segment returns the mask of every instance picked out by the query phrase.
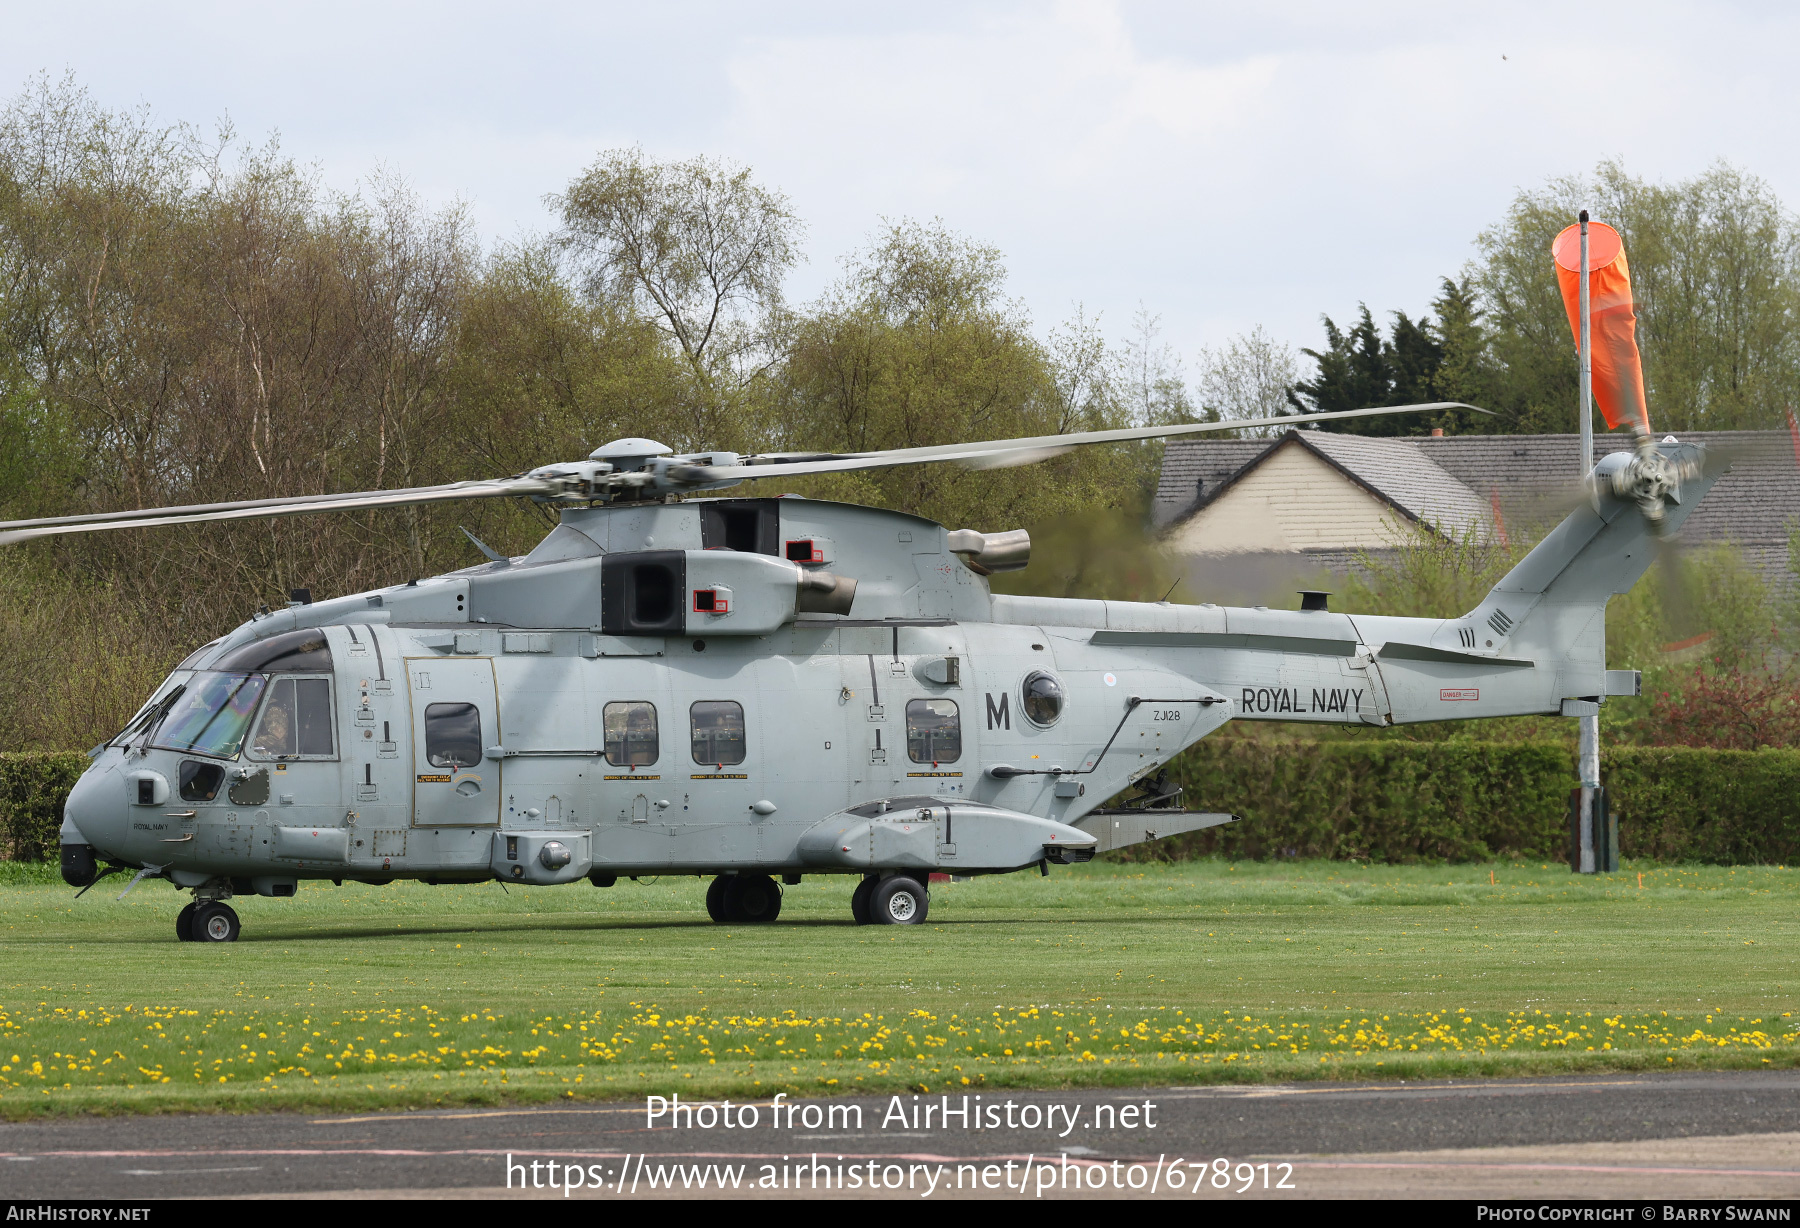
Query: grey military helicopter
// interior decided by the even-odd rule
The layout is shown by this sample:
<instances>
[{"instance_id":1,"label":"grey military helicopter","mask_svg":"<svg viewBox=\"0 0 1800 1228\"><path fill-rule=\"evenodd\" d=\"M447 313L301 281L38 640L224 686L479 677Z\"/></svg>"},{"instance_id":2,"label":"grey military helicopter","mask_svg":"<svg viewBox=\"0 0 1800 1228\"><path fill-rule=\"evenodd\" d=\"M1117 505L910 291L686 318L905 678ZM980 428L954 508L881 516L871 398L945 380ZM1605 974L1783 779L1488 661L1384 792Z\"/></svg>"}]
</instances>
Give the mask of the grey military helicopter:
<instances>
[{"instance_id":1,"label":"grey military helicopter","mask_svg":"<svg viewBox=\"0 0 1800 1228\"><path fill-rule=\"evenodd\" d=\"M175 926L180 941L235 941L234 895L293 896L300 880L614 884L621 876L712 875L706 909L719 922L773 922L787 885L807 874L848 874L856 923L918 924L927 918L931 873L973 876L1084 862L1103 851L1235 821L1232 814L1186 810L1162 770L1171 759L1232 719L1379 725L1522 714L1587 713L1607 695L1635 690L1635 673L1605 669L1604 606L1642 577L1655 537L1674 531L1717 476L1700 447L1641 436L1637 450L1601 460L1579 505L1468 614L1444 620L1331 613L1319 599L1292 610L995 595L986 577L1028 565L1027 533L951 530L917 515L794 497L689 497L749 481L927 463L1021 465L1077 447L1258 425L1226 421L846 454L680 454L647 439L617 439L581 460L498 481L84 515L0 524L0 545L58 534L497 497L526 497L560 508L560 523L532 550L424 580L263 612L184 659L119 734L98 748L68 800L60 841L63 878L84 890L107 873L163 878L193 894ZM1441 404L1287 416L1278 425L1458 407Z\"/></svg>"}]
</instances>

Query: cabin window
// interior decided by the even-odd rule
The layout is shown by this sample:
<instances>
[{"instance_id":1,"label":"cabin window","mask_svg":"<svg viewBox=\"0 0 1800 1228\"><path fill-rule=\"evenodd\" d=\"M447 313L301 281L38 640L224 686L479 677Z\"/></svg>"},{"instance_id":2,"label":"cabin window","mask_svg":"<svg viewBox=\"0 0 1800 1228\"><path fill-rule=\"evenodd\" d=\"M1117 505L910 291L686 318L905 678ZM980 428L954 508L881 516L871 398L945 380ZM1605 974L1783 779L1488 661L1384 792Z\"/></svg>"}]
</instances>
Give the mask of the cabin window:
<instances>
[{"instance_id":1,"label":"cabin window","mask_svg":"<svg viewBox=\"0 0 1800 1228\"><path fill-rule=\"evenodd\" d=\"M214 801L224 780L224 768L218 764L185 759L179 766L179 795L183 801Z\"/></svg>"},{"instance_id":2,"label":"cabin window","mask_svg":"<svg viewBox=\"0 0 1800 1228\"><path fill-rule=\"evenodd\" d=\"M1033 724L1043 727L1053 725L1060 717L1064 705L1065 693L1062 684L1050 674L1039 671L1031 674L1025 679L1022 688L1022 707L1026 716Z\"/></svg>"},{"instance_id":3,"label":"cabin window","mask_svg":"<svg viewBox=\"0 0 1800 1228\"><path fill-rule=\"evenodd\" d=\"M947 699L916 699L908 702L906 710L906 725L909 758L916 763L954 762L961 757L960 717L957 703Z\"/></svg>"},{"instance_id":4,"label":"cabin window","mask_svg":"<svg viewBox=\"0 0 1800 1228\"><path fill-rule=\"evenodd\" d=\"M692 704L690 710L692 753L695 763L722 766L742 763L746 756L745 720L742 705L734 701L700 701Z\"/></svg>"},{"instance_id":5,"label":"cabin window","mask_svg":"<svg viewBox=\"0 0 1800 1228\"><path fill-rule=\"evenodd\" d=\"M476 766L482 759L481 721L478 709L474 703L454 702L427 704L424 716L425 745L427 762L433 767L456 769Z\"/></svg>"},{"instance_id":6,"label":"cabin window","mask_svg":"<svg viewBox=\"0 0 1800 1228\"><path fill-rule=\"evenodd\" d=\"M605 704L603 713L605 757L612 766L638 766L654 764L659 756L659 737L656 708L648 701L622 701Z\"/></svg>"},{"instance_id":7,"label":"cabin window","mask_svg":"<svg viewBox=\"0 0 1800 1228\"><path fill-rule=\"evenodd\" d=\"M322 677L289 678L276 679L270 685L250 751L251 757L266 759L328 759L334 756L330 682Z\"/></svg>"}]
</instances>

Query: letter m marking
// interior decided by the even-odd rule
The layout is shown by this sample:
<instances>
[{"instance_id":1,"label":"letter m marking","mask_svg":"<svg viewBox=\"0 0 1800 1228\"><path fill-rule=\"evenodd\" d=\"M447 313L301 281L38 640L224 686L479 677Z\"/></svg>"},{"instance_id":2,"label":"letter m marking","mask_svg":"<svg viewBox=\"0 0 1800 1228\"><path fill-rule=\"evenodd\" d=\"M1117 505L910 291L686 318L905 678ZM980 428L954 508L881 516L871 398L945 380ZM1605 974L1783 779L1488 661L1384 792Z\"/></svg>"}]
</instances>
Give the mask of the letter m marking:
<instances>
[{"instance_id":1,"label":"letter m marking","mask_svg":"<svg viewBox=\"0 0 1800 1228\"><path fill-rule=\"evenodd\" d=\"M996 704L995 697L988 692L985 696L986 702L986 727L990 730L998 727L1010 730L1010 718L1009 707L1010 693L1003 693Z\"/></svg>"}]
</instances>

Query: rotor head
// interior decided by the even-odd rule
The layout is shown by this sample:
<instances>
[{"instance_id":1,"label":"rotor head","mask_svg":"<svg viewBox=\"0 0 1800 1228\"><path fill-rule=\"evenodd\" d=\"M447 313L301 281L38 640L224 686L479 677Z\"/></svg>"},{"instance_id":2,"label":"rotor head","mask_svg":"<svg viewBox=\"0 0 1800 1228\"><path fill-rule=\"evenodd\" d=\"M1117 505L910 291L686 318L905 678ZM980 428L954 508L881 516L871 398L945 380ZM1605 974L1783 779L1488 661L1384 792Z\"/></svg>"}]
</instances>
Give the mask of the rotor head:
<instances>
[{"instance_id":1,"label":"rotor head","mask_svg":"<svg viewBox=\"0 0 1800 1228\"><path fill-rule=\"evenodd\" d=\"M1595 469L1592 479L1592 489L1596 502L1602 490L1633 503L1656 536L1667 534L1667 505L1682 503L1682 482L1699 477L1703 471L1703 458L1666 452L1641 426L1636 431L1636 443L1632 453L1617 453L1604 459ZM1679 441L1669 435L1661 443L1675 446Z\"/></svg>"}]
</instances>

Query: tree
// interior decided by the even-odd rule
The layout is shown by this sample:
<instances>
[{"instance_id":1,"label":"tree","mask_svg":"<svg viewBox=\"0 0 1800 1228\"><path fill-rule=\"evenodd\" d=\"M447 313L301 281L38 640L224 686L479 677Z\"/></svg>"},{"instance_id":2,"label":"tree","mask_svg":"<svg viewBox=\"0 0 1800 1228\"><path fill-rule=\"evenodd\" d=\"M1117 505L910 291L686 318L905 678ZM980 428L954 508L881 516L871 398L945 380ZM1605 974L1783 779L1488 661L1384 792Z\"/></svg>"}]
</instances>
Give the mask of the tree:
<instances>
[{"instance_id":1,"label":"tree","mask_svg":"<svg viewBox=\"0 0 1800 1228\"><path fill-rule=\"evenodd\" d=\"M467 445L466 477L516 473L556 460L578 459L608 440L629 436L679 439L690 428L681 409L690 390L689 368L663 330L631 309L629 301L585 297L570 281L551 242L529 241L503 247L489 255L465 298L457 326L450 395L453 435ZM485 501L466 505L457 513L484 541L510 554L526 552L556 520L540 505L514 501Z\"/></svg>"},{"instance_id":2,"label":"tree","mask_svg":"<svg viewBox=\"0 0 1800 1228\"><path fill-rule=\"evenodd\" d=\"M1443 278L1439 295L1431 304L1441 356L1433 376L1430 399L1456 401L1488 408L1493 374L1489 335L1483 321L1483 311L1471 278L1466 275L1460 279ZM1492 420L1463 414L1457 426L1487 433L1500 433Z\"/></svg>"},{"instance_id":3,"label":"tree","mask_svg":"<svg viewBox=\"0 0 1800 1228\"><path fill-rule=\"evenodd\" d=\"M1395 311L1385 338L1366 304L1359 305L1359 319L1347 333L1326 315L1327 349L1300 351L1314 360L1318 372L1312 380L1294 382L1288 398L1291 406L1301 412L1328 412L1373 407L1452 401L1480 404L1468 398L1479 391L1485 341L1467 284L1445 279L1433 308L1440 313L1437 321L1428 313L1415 320L1403 311ZM1461 409L1352 420L1321 424L1321 429L1375 436L1427 435L1433 428L1492 430L1492 420Z\"/></svg>"},{"instance_id":4,"label":"tree","mask_svg":"<svg viewBox=\"0 0 1800 1228\"><path fill-rule=\"evenodd\" d=\"M228 128L209 144L185 128L156 126L144 112L108 113L73 83L43 80L0 112L0 410L7 432L0 463L32 476L4 496L13 509L97 511L423 483L459 476L468 451L445 429L449 344L470 273L469 249L457 211L425 212L400 184L374 183L370 199L329 194L271 145L242 150ZM356 591L423 574L435 542L454 532L453 511L415 509L306 520L243 521L49 540L6 550L0 571L17 629L64 628L47 639L6 641L0 707L23 709L52 694L60 711L38 725L104 737L142 696L140 672L156 673L293 586ZM123 675L83 645L135 645L131 681L113 686ZM70 611L93 611L73 635Z\"/></svg>"},{"instance_id":5,"label":"tree","mask_svg":"<svg viewBox=\"0 0 1800 1228\"><path fill-rule=\"evenodd\" d=\"M1202 420L1266 419L1291 412L1288 396L1298 374L1292 351L1285 345L1276 343L1259 324L1246 334L1235 336L1220 348L1201 350L1196 393L1202 409ZM1281 427L1246 428L1238 434L1261 438L1280 433Z\"/></svg>"},{"instance_id":6,"label":"tree","mask_svg":"<svg viewBox=\"0 0 1800 1228\"><path fill-rule=\"evenodd\" d=\"M1130 413L1134 421L1144 426L1193 422L1196 414L1181 368L1180 360L1171 347L1157 342L1161 334L1160 317L1152 314L1141 303L1134 314L1132 335L1124 350L1125 379Z\"/></svg>"},{"instance_id":7,"label":"tree","mask_svg":"<svg viewBox=\"0 0 1800 1228\"><path fill-rule=\"evenodd\" d=\"M1503 220L1481 234L1472 275L1485 308L1494 362L1493 398L1518 430L1573 430L1578 375L1573 342L1548 252L1553 238L1584 208L1621 231L1631 268L1652 425L1656 430L1733 429L1777 426L1800 385L1800 227L1764 182L1722 162L1690 180L1659 186L1627 174L1621 162L1601 162L1593 175L1557 178L1541 189L1519 192Z\"/></svg>"},{"instance_id":8,"label":"tree","mask_svg":"<svg viewBox=\"0 0 1800 1228\"><path fill-rule=\"evenodd\" d=\"M888 222L869 247L846 260L844 277L814 306L795 315L783 360L771 385L768 421L780 423L779 446L789 450L870 450L1123 426L1128 417L1116 394L1111 360L1091 323L1080 317L1045 345L1034 338L1023 308L1005 296L1005 271L998 251L934 223ZM1133 498L1143 478L1129 449L1081 449L1028 468L989 471L974 483L961 468L939 465L837 475L792 484L805 493L910 510L947 523L992 528L1023 525L1083 506L1104 506Z\"/></svg>"},{"instance_id":9,"label":"tree","mask_svg":"<svg viewBox=\"0 0 1800 1228\"><path fill-rule=\"evenodd\" d=\"M1502 220L1479 235L1477 259L1456 279L1445 278L1429 312L1415 320L1398 311L1385 338L1365 305L1347 332L1325 316L1326 348L1302 351L1317 364L1314 378L1293 384L1294 407L1321 410L1424 401L1461 401L1492 410L1492 418L1466 413L1355 421L1332 428L1373 435L1418 435L1437 425L1486 433L1558 433L1577 429L1578 361L1549 252L1553 240L1583 207L1621 232L1631 266L1651 418L1657 430L1736 429L1779 426L1786 408L1800 395L1800 225L1762 181L1722 162L1690 180L1662 186L1629 176L1619 162L1603 162L1591 176L1569 176L1517 194Z\"/></svg>"},{"instance_id":10,"label":"tree","mask_svg":"<svg viewBox=\"0 0 1800 1228\"><path fill-rule=\"evenodd\" d=\"M579 259L589 292L597 300L628 300L667 333L689 365L693 382L684 437L671 442L695 448L747 445L744 392L775 358L782 303L782 279L798 258L800 226L785 196L755 183L748 168L703 157L661 164L635 148L608 152L549 203L561 214L560 245Z\"/></svg>"},{"instance_id":11,"label":"tree","mask_svg":"<svg viewBox=\"0 0 1800 1228\"><path fill-rule=\"evenodd\" d=\"M1301 349L1318 367L1314 379L1295 383L1289 400L1298 412L1334 412L1372 406L1392 404L1393 382L1390 346L1385 342L1366 304L1361 304L1359 321L1346 333L1328 315L1321 317L1327 336L1326 350ZM1385 430L1381 433L1400 433L1395 430ZM1385 428L1390 420L1380 419Z\"/></svg>"}]
</instances>

